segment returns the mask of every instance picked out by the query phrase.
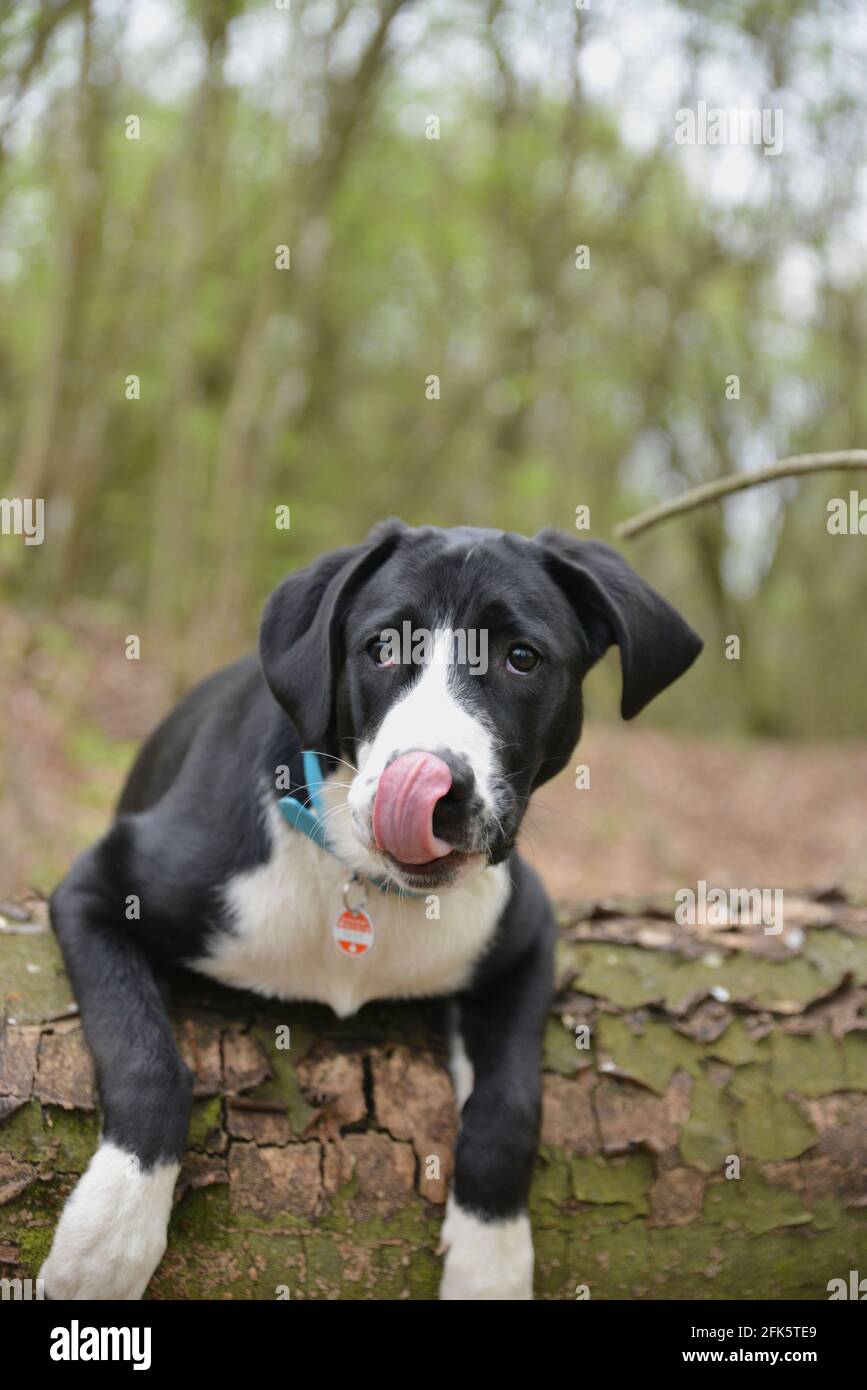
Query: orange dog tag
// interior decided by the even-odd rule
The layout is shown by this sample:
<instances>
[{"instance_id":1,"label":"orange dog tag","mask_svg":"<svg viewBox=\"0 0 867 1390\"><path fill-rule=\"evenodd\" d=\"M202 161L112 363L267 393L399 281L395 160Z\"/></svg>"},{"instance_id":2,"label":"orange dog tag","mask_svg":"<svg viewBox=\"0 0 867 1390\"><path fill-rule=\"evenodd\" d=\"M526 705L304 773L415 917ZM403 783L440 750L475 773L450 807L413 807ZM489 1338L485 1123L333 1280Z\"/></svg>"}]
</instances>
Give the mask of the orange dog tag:
<instances>
[{"instance_id":1,"label":"orange dog tag","mask_svg":"<svg viewBox=\"0 0 867 1390\"><path fill-rule=\"evenodd\" d=\"M373 945L375 937L374 927L372 921L365 911L359 909L342 911L334 923L332 929L335 941L339 950L346 955L353 957L361 956Z\"/></svg>"}]
</instances>

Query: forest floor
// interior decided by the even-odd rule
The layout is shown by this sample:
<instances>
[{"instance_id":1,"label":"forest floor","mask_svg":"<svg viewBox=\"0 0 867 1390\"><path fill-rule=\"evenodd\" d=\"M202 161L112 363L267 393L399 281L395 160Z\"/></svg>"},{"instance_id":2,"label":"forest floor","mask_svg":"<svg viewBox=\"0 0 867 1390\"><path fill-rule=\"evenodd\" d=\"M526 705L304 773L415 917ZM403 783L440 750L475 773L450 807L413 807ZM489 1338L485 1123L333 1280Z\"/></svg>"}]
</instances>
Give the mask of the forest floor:
<instances>
[{"instance_id":1,"label":"forest floor","mask_svg":"<svg viewBox=\"0 0 867 1390\"><path fill-rule=\"evenodd\" d=\"M589 721L570 768L538 792L520 840L524 855L538 868L556 899L662 892L706 880L710 885L774 888L867 880L867 741L830 744L788 743L675 735L637 724L616 726ZM72 604L60 617L33 625L12 608L0 614L0 706L5 712L2 753L6 788L0 802L0 883L5 896L33 886L47 892L63 873L74 855L102 833L137 746L177 697L146 641L139 661L125 659L123 633L93 610ZM583 763L590 769L590 788L577 789L574 768Z\"/></svg>"}]
</instances>

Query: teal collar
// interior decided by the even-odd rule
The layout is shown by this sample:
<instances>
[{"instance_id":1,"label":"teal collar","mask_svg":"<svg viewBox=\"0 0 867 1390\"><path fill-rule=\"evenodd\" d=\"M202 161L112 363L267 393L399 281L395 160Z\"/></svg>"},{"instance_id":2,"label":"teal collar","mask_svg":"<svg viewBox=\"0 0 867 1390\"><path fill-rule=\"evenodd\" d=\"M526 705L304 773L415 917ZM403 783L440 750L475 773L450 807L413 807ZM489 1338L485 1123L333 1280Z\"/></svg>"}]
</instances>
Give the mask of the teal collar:
<instances>
[{"instance_id":1,"label":"teal collar","mask_svg":"<svg viewBox=\"0 0 867 1390\"><path fill-rule=\"evenodd\" d=\"M303 833L316 844L336 857L340 858L329 842L325 830L326 809L322 791L324 780L318 755L310 750L304 750L302 755L305 786L302 791L306 790L308 805L303 804L296 796L286 795L277 802L278 808L287 824ZM414 897L423 896L369 875L364 875L350 869L353 881L365 879L376 886L381 892L396 892L403 896Z\"/></svg>"},{"instance_id":2,"label":"teal collar","mask_svg":"<svg viewBox=\"0 0 867 1390\"><path fill-rule=\"evenodd\" d=\"M324 780L317 754L306 749L303 754L303 772L309 805L305 805L295 797L288 795L278 800L278 807L286 822L294 828L300 830L324 849L331 850L324 832L325 806L322 794Z\"/></svg>"}]
</instances>

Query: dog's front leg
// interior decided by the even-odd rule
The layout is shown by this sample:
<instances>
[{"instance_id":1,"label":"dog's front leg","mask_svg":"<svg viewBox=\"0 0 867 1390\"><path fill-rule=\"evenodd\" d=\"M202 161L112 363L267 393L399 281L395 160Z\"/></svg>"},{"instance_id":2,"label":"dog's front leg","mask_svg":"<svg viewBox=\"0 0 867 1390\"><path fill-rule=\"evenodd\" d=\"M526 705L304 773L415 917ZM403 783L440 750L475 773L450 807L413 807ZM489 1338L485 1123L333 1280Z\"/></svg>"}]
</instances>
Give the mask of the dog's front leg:
<instances>
[{"instance_id":1,"label":"dog's front leg","mask_svg":"<svg viewBox=\"0 0 867 1390\"><path fill-rule=\"evenodd\" d=\"M547 942L539 941L507 974L459 996L453 1013L452 1072L461 1117L453 1192L449 1198L441 1245L446 1255L439 1297L444 1300L527 1300L533 1297L533 1250L527 1202L539 1135L541 1042L551 989L551 963Z\"/></svg>"},{"instance_id":2,"label":"dog's front leg","mask_svg":"<svg viewBox=\"0 0 867 1390\"><path fill-rule=\"evenodd\" d=\"M186 1140L193 1076L179 1058L151 967L124 918L124 896L113 889L98 847L81 858L52 898L51 914L80 1008L85 1033L94 1056L103 1116L103 1130L99 1147L64 1208L41 1276L50 1299L139 1299L164 1252L173 1191Z\"/></svg>"}]
</instances>

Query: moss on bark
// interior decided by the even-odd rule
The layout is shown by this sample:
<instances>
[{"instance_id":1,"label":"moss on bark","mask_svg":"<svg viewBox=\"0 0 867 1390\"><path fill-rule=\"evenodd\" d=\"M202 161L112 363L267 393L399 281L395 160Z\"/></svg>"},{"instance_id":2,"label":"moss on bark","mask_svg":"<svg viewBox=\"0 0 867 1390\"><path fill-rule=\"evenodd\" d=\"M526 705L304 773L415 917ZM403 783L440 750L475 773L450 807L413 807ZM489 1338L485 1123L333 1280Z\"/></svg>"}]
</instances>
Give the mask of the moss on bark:
<instances>
[{"instance_id":1,"label":"moss on bark","mask_svg":"<svg viewBox=\"0 0 867 1390\"><path fill-rule=\"evenodd\" d=\"M673 923L670 902L587 903L562 910L557 993L546 1036L543 1139L532 1191L537 1298L642 1298L826 1298L828 1282L864 1265L867 1249L867 909L839 894L814 897L786 894L786 929L777 937L747 926L684 928ZM169 1000L180 1048L198 1078L189 1140L165 1257L149 1290L149 1298L432 1298L439 1282L438 1230L449 1182L456 1126L437 1006L372 1006L342 1023L322 1008L263 1002L187 979L172 982ZM47 1250L57 1214L98 1141L98 1113L90 1062L44 905L35 900L7 909L0 922L0 1273L33 1278Z\"/></svg>"}]
</instances>

